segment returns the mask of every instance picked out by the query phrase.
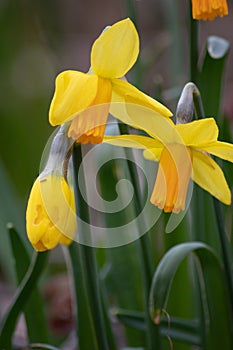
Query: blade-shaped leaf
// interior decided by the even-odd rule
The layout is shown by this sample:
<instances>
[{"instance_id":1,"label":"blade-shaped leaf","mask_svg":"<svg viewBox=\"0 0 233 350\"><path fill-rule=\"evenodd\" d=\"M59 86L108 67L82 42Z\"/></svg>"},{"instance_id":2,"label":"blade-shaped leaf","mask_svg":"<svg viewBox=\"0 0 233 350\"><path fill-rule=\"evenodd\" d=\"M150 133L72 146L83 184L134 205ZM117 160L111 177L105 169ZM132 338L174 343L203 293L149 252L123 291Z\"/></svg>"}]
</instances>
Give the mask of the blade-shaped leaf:
<instances>
[{"instance_id":1,"label":"blade-shaped leaf","mask_svg":"<svg viewBox=\"0 0 233 350\"><path fill-rule=\"evenodd\" d=\"M206 318L206 326L207 328L205 349L217 350L221 347L229 350L233 348L232 338L232 331L230 328L230 317L228 307L228 297L225 286L225 282L220 264L213 250L205 244L198 242L180 244L174 247L167 252L162 259L159 264L154 275L150 295L150 310L151 316L155 323L160 323L161 318L161 314L166 307L173 279L178 268L183 259L191 253L194 253L198 260L199 274L200 279L203 278L206 296L205 303L206 309L207 307L209 319ZM216 317L216 315L221 315L221 317Z\"/></svg>"},{"instance_id":2,"label":"blade-shaped leaf","mask_svg":"<svg viewBox=\"0 0 233 350\"><path fill-rule=\"evenodd\" d=\"M25 316L27 326L27 330L30 342L34 342L39 340L43 342L47 342L47 334L45 318L44 314L43 305L37 286L35 284L31 293L30 297L28 298L24 308L23 308ZM10 238L11 245L17 283L20 284L27 271L30 264L30 256L24 245L20 236L17 232L12 225L8 225L8 230Z\"/></svg>"},{"instance_id":3,"label":"blade-shaped leaf","mask_svg":"<svg viewBox=\"0 0 233 350\"><path fill-rule=\"evenodd\" d=\"M210 36L207 40L206 50L202 65L200 70L199 81L199 86L205 110L206 116L212 116L216 117L218 121L222 120L218 114L219 112L219 104L221 96L222 81L223 71L227 55L229 51L229 42L222 38L215 36Z\"/></svg>"},{"instance_id":4,"label":"blade-shaped leaf","mask_svg":"<svg viewBox=\"0 0 233 350\"><path fill-rule=\"evenodd\" d=\"M11 250L9 242L9 235L8 237L6 226L8 222L12 222L19 228L20 232L23 232L23 211L15 191L10 180L3 163L0 159L0 194L1 192L0 201L0 232L1 230L0 239L0 261L4 272L6 272L6 277L13 281L14 271L11 262Z\"/></svg>"},{"instance_id":5,"label":"blade-shaped leaf","mask_svg":"<svg viewBox=\"0 0 233 350\"><path fill-rule=\"evenodd\" d=\"M44 269L45 264L47 260L47 251L42 253L35 253L34 257L28 270L22 282L16 292L12 302L5 316L0 325L0 349L11 349L12 336L16 325L17 320L33 290L35 285Z\"/></svg>"}]
</instances>

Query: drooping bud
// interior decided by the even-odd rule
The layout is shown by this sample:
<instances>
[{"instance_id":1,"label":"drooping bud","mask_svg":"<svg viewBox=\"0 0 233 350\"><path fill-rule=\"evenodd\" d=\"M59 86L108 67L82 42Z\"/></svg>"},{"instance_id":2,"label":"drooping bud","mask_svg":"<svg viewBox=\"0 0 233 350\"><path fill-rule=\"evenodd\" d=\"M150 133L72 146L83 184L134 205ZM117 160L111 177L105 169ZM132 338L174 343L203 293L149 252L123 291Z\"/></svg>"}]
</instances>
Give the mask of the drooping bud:
<instances>
[{"instance_id":1,"label":"drooping bud","mask_svg":"<svg viewBox=\"0 0 233 350\"><path fill-rule=\"evenodd\" d=\"M38 177L33 185L28 202L26 214L26 225L28 237L34 248L38 251L42 251L52 249L60 243L66 245L70 244L75 233L76 227L75 202L73 189L69 185L67 181L68 164L71 152L71 140L67 137L66 130L66 126L62 126L54 138L49 152L48 160L44 169Z\"/></svg>"}]
</instances>

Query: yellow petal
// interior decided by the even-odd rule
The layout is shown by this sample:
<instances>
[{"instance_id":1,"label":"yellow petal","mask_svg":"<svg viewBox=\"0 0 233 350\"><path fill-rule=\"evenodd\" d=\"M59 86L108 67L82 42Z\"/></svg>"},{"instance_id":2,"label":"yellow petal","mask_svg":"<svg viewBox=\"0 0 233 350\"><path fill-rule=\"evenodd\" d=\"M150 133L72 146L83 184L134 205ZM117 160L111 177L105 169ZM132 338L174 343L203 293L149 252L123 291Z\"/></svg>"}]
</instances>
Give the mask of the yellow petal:
<instances>
[{"instance_id":1,"label":"yellow petal","mask_svg":"<svg viewBox=\"0 0 233 350\"><path fill-rule=\"evenodd\" d=\"M147 149L143 151L143 155L145 159L152 160L158 162L160 160L161 154L163 150L164 147L163 147L161 143L161 147L149 149Z\"/></svg>"},{"instance_id":2,"label":"yellow petal","mask_svg":"<svg viewBox=\"0 0 233 350\"><path fill-rule=\"evenodd\" d=\"M92 47L91 56L91 66L94 73L100 76L107 78L119 78L125 75L133 65L137 58L139 51L139 41L138 34L136 30L134 25L131 20L127 18L127 19L118 22L113 25L108 29L104 31L94 43Z\"/></svg>"},{"instance_id":3,"label":"yellow petal","mask_svg":"<svg viewBox=\"0 0 233 350\"><path fill-rule=\"evenodd\" d=\"M49 115L49 120L51 125L59 125L70 120L74 118L76 114L89 106L94 99L97 93L98 77L94 75L90 75L83 73L75 71L65 71L57 76L56 81L55 92L50 106Z\"/></svg>"},{"instance_id":4,"label":"yellow petal","mask_svg":"<svg viewBox=\"0 0 233 350\"><path fill-rule=\"evenodd\" d=\"M48 249L52 249L58 244L61 234L52 224L46 212L43 202L40 189L40 180L38 177L33 186L30 195L27 207L26 216L26 221L27 233L29 240L35 249L39 251L43 251Z\"/></svg>"},{"instance_id":5,"label":"yellow petal","mask_svg":"<svg viewBox=\"0 0 233 350\"><path fill-rule=\"evenodd\" d=\"M63 235L66 235L67 239L65 244L68 244L68 239L72 239L76 228L76 218L73 212L74 208L74 198L69 187L63 178L51 175L37 178L32 188L28 203L26 214L26 224L28 237L31 243L36 250L41 251L54 248L58 244L63 241Z\"/></svg>"},{"instance_id":6,"label":"yellow petal","mask_svg":"<svg viewBox=\"0 0 233 350\"><path fill-rule=\"evenodd\" d=\"M110 113L124 123L129 125L135 128L143 130L155 139L161 141L164 145L168 143L183 143L182 139L175 129L174 124L169 118L165 118L161 117L161 115L150 109L141 105L134 104L130 103L112 103L110 109Z\"/></svg>"},{"instance_id":7,"label":"yellow petal","mask_svg":"<svg viewBox=\"0 0 233 350\"><path fill-rule=\"evenodd\" d=\"M181 136L184 142L187 146L194 146L198 147L198 145L216 141L218 137L218 128L214 118L204 118L206 119L196 120L186 124L180 124L176 125L176 129L179 133Z\"/></svg>"},{"instance_id":8,"label":"yellow petal","mask_svg":"<svg viewBox=\"0 0 233 350\"><path fill-rule=\"evenodd\" d=\"M164 146L163 145L160 141L145 136L135 135L121 135L117 136L105 136L103 140L104 143L107 143L116 146L133 148L140 149L144 149L143 154L144 157L149 160L158 161L160 158L160 156Z\"/></svg>"},{"instance_id":9,"label":"yellow petal","mask_svg":"<svg viewBox=\"0 0 233 350\"><path fill-rule=\"evenodd\" d=\"M157 101L144 93L126 81L122 80L113 79L112 82L113 95L112 96L112 102L126 102L144 106L151 109L155 112L161 116L167 117L171 117L172 115L171 111L166 107L162 104Z\"/></svg>"},{"instance_id":10,"label":"yellow petal","mask_svg":"<svg viewBox=\"0 0 233 350\"><path fill-rule=\"evenodd\" d=\"M158 141L151 138L145 136L135 135L120 135L118 136L105 136L103 140L104 143L108 143L112 145L123 147L135 148L140 149L149 149L157 147L161 148L162 144Z\"/></svg>"},{"instance_id":11,"label":"yellow petal","mask_svg":"<svg viewBox=\"0 0 233 350\"><path fill-rule=\"evenodd\" d=\"M208 155L198 151L192 149L193 159L193 172L192 177L195 182L201 187L219 200L225 204L229 205L231 202L231 193L223 173L221 169L215 161Z\"/></svg>"},{"instance_id":12,"label":"yellow petal","mask_svg":"<svg viewBox=\"0 0 233 350\"><path fill-rule=\"evenodd\" d=\"M216 156L229 161L232 162L233 162L233 144L228 143L219 141L218 141L202 146L201 145L201 150L205 151Z\"/></svg>"}]
</instances>

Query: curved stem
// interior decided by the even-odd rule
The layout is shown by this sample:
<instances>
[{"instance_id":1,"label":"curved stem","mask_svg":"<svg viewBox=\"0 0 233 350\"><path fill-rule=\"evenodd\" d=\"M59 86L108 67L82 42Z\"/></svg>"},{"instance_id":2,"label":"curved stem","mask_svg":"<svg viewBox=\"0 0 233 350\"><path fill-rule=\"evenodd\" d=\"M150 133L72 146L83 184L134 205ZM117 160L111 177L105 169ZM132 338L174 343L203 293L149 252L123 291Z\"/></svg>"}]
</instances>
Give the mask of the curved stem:
<instances>
[{"instance_id":1,"label":"curved stem","mask_svg":"<svg viewBox=\"0 0 233 350\"><path fill-rule=\"evenodd\" d=\"M149 311L149 297L153 274L152 259L150 247L150 241L149 232L148 232L138 238L138 246L139 250L143 281L143 288L145 304L145 312L146 330L147 350L160 350L160 342L159 327L152 322ZM142 211L142 207L141 196L139 189L137 174L137 170L134 163L127 161L129 171L131 179L135 194L135 207L136 215ZM125 124L119 123L120 134L128 134L128 128ZM131 153L130 157L126 157L133 160L133 156L130 149L125 149L126 154ZM143 225L143 221L139 227L139 231Z\"/></svg>"}]
</instances>

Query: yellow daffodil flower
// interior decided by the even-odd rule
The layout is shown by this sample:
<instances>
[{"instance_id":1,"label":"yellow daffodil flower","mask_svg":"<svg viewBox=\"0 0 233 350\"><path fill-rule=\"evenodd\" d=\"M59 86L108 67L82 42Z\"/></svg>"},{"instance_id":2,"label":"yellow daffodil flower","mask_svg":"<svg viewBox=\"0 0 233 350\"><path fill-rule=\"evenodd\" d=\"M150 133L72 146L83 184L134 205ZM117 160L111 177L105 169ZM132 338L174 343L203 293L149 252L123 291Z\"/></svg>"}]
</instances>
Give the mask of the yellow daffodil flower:
<instances>
[{"instance_id":1,"label":"yellow daffodil flower","mask_svg":"<svg viewBox=\"0 0 233 350\"><path fill-rule=\"evenodd\" d=\"M59 244L68 245L70 244L74 235L76 228L76 220L74 212L75 204L73 192L63 177L53 174L38 176L33 186L30 195L27 208L26 217L26 225L28 237L35 250L42 251L52 249Z\"/></svg>"},{"instance_id":2,"label":"yellow daffodil flower","mask_svg":"<svg viewBox=\"0 0 233 350\"><path fill-rule=\"evenodd\" d=\"M192 14L194 19L199 20L212 20L216 17L218 16L222 17L228 15L228 8L227 1L225 0L192 0Z\"/></svg>"},{"instance_id":3,"label":"yellow daffodil flower","mask_svg":"<svg viewBox=\"0 0 233 350\"><path fill-rule=\"evenodd\" d=\"M173 125L163 118L159 120L150 116L152 112L144 109L143 113L145 117L142 122L141 116L134 113L135 117L131 119L130 123L136 125L147 132L151 137L135 135L105 136L103 142L118 146L144 149L144 157L159 162L159 166L156 180L151 198L152 203L167 212L179 213L180 211L185 209L186 195L190 177L201 187L219 200L228 205L231 203L231 193L221 169L215 161L211 158L209 154L216 156L229 161L233 162L233 145L225 142L218 141L218 128L214 119L210 118L195 121L185 124Z\"/></svg>"},{"instance_id":4,"label":"yellow daffodil flower","mask_svg":"<svg viewBox=\"0 0 233 350\"><path fill-rule=\"evenodd\" d=\"M87 73L70 70L62 72L57 76L54 96L51 103L49 114L49 120L52 125L61 125L62 123L71 122L68 134L71 137L82 143L101 143L103 138L111 101L118 102L123 102L126 95L139 104L144 105L152 109L161 116L168 117L172 115L168 109L158 102L152 99L133 86L125 80L120 78L124 76L131 68L136 61L139 51L139 41L138 34L135 27L130 19L125 19L116 23L106 30L97 38L92 47L91 54L91 72ZM115 116L120 118L120 114Z\"/></svg>"}]
</instances>

